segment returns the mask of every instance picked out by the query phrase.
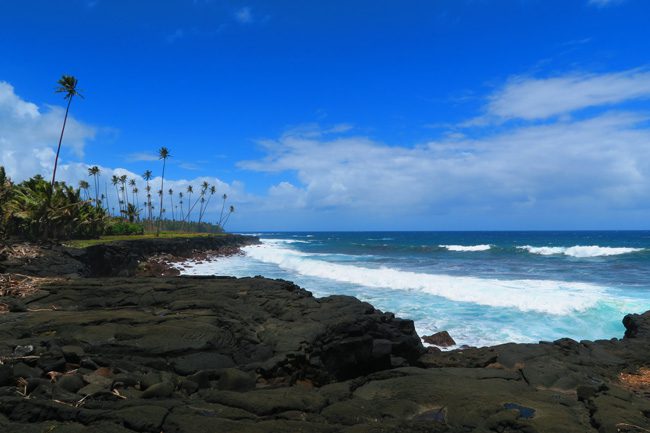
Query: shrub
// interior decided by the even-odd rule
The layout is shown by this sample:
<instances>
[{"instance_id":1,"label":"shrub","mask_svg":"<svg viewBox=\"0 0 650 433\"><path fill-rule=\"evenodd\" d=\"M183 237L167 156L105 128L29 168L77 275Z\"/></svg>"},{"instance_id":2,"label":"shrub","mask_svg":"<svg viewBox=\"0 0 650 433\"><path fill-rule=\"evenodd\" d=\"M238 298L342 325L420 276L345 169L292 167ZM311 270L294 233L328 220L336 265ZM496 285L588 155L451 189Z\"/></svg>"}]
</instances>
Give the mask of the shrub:
<instances>
[{"instance_id":1,"label":"shrub","mask_svg":"<svg viewBox=\"0 0 650 433\"><path fill-rule=\"evenodd\" d=\"M112 219L106 227L104 233L106 235L140 235L144 233L144 228L141 224L135 223L130 222L119 219Z\"/></svg>"},{"instance_id":2,"label":"shrub","mask_svg":"<svg viewBox=\"0 0 650 433\"><path fill-rule=\"evenodd\" d=\"M90 200L81 200L80 192L62 182L56 182L52 191L50 184L42 176L38 175L17 185L13 185L5 179L4 184L10 188L8 201L2 205L3 230L5 235L36 240L54 239L91 238L97 237L103 233L106 215L104 210L91 204ZM0 175L4 178L4 169Z\"/></svg>"}]
</instances>

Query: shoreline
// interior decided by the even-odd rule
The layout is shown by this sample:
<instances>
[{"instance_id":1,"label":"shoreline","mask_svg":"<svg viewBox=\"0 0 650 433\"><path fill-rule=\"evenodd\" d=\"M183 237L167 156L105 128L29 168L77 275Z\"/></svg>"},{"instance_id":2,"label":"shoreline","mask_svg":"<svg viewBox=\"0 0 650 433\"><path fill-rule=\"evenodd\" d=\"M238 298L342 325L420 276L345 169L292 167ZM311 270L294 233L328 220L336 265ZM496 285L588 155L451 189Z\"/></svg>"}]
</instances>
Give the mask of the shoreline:
<instances>
[{"instance_id":1,"label":"shoreline","mask_svg":"<svg viewBox=\"0 0 650 433\"><path fill-rule=\"evenodd\" d=\"M424 348L412 322L375 309L372 305L347 296L314 297L311 293L287 281L262 278L204 277L161 277L173 261L197 254L206 258L209 250L229 256L250 240L230 235L219 240L114 243L88 247L84 252L55 245L45 246L39 259L26 249L24 262L0 255L0 276L20 270L36 279L27 298L0 297L0 334L7 336L0 340L0 428L7 431L55 427L56 432L76 432L87 427L99 432L300 431L330 432L433 431L643 432L650 423L650 313L625 316L626 335L619 339L577 342L569 339L533 344L508 343L496 346L445 351Z\"/></svg>"}]
</instances>

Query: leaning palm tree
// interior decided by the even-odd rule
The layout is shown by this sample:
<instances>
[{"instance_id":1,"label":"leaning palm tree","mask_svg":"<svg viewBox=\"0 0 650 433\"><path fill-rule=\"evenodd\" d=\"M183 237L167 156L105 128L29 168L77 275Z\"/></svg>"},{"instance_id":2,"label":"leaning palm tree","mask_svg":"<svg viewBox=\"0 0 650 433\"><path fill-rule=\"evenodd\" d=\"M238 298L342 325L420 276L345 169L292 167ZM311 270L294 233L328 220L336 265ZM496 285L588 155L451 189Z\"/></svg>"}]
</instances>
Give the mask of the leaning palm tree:
<instances>
[{"instance_id":1,"label":"leaning palm tree","mask_svg":"<svg viewBox=\"0 0 650 433\"><path fill-rule=\"evenodd\" d=\"M231 205L229 209L229 212L226 217L222 224L220 224L221 228L224 229L225 225L227 222L231 214L235 212L235 207Z\"/></svg>"},{"instance_id":2,"label":"leaning palm tree","mask_svg":"<svg viewBox=\"0 0 650 433\"><path fill-rule=\"evenodd\" d=\"M227 194L224 193L222 197L222 206L219 220L218 225L222 225L221 224L223 220L223 215L225 207L225 203L227 199Z\"/></svg>"},{"instance_id":3,"label":"leaning palm tree","mask_svg":"<svg viewBox=\"0 0 650 433\"><path fill-rule=\"evenodd\" d=\"M199 223L200 223L204 215L207 210L210 200L212 197L216 192L216 188L213 184L213 186L211 186L209 190L210 194L208 197L207 201L204 206L202 211L199 217Z\"/></svg>"},{"instance_id":4,"label":"leaning palm tree","mask_svg":"<svg viewBox=\"0 0 650 433\"><path fill-rule=\"evenodd\" d=\"M160 229L161 225L163 208L163 199L162 192L164 189L164 175L165 171L166 161L171 156L168 149L165 147L161 147L158 152L159 158L163 160L163 167L161 181L161 187L160 206L158 226L157 228L156 235L158 237L160 233Z\"/></svg>"},{"instance_id":5,"label":"leaning palm tree","mask_svg":"<svg viewBox=\"0 0 650 433\"><path fill-rule=\"evenodd\" d=\"M51 183L51 193L53 191L61 146L71 102L74 96L83 97L77 88L78 80L73 76L63 75L57 82L58 86L55 91L57 93L65 93L64 99L68 100L62 128L58 144Z\"/></svg>"}]
</instances>

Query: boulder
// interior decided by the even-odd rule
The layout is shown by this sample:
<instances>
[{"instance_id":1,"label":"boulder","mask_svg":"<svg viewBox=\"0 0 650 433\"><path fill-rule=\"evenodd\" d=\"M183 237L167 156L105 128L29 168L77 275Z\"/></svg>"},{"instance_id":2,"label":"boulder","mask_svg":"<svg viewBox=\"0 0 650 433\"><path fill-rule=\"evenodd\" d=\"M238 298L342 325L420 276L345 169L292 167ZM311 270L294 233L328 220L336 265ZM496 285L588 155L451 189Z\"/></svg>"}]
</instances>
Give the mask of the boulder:
<instances>
[{"instance_id":1,"label":"boulder","mask_svg":"<svg viewBox=\"0 0 650 433\"><path fill-rule=\"evenodd\" d=\"M447 331L441 331L431 335L422 337L422 340L427 343L430 344L441 347L447 347L456 345L456 343L452 337L451 337Z\"/></svg>"}]
</instances>

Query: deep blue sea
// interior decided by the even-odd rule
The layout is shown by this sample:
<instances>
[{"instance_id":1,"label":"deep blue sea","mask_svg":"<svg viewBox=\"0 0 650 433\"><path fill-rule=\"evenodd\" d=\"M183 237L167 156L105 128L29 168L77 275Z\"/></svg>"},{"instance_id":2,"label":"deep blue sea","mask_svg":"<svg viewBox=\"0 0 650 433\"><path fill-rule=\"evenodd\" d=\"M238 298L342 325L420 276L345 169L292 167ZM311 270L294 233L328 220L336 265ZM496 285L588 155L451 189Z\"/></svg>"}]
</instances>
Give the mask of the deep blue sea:
<instances>
[{"instance_id":1,"label":"deep blue sea","mask_svg":"<svg viewBox=\"0 0 650 433\"><path fill-rule=\"evenodd\" d=\"M650 310L650 231L581 231L577 232L304 232L256 233L262 240L262 245L245 247L245 254L197 264L187 263L184 273L247 276L259 275L290 280L320 296L335 294L351 295L401 317L413 319L420 336L446 329L459 345L485 346L508 342L534 342L569 337L577 340L621 337L624 330L621 321L626 313Z\"/></svg>"}]
</instances>

